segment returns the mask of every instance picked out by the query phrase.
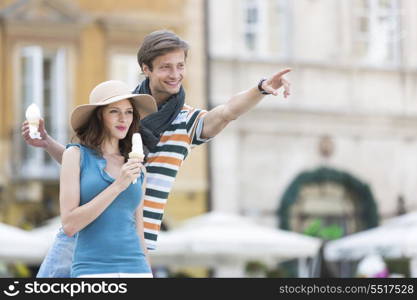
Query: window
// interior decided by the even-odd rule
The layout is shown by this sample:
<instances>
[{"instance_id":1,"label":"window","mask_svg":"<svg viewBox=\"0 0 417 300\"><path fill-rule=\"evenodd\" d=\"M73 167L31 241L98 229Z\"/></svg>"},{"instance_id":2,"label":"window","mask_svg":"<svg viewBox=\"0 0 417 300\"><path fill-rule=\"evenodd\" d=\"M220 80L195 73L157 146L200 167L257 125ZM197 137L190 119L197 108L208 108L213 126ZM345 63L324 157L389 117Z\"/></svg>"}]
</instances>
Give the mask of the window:
<instances>
[{"instance_id":1,"label":"window","mask_svg":"<svg viewBox=\"0 0 417 300\"><path fill-rule=\"evenodd\" d=\"M19 91L15 94L20 95L20 106L17 110L19 113L18 119L23 121L25 118L25 110L32 103L36 103L40 108L43 119L44 118L47 132L57 140L62 143L66 143L68 124L67 83L66 50L63 48L53 49L49 49L34 45L21 48L19 52L18 85ZM30 178L57 178L59 174L57 165L45 151L27 146L18 135L15 140L20 147L18 162L19 177Z\"/></svg>"},{"instance_id":2,"label":"window","mask_svg":"<svg viewBox=\"0 0 417 300\"><path fill-rule=\"evenodd\" d=\"M291 46L290 33L290 22L291 18L290 5L289 0L270 0L270 9L268 9L269 14L268 15L270 21L268 34L269 48L271 54L275 55L279 54L280 56L287 57L290 53Z\"/></svg>"},{"instance_id":3,"label":"window","mask_svg":"<svg viewBox=\"0 0 417 300\"><path fill-rule=\"evenodd\" d=\"M111 55L111 61L109 79L120 80L126 83L132 91L137 87L138 83L144 80L144 75L141 74L140 68L138 64L136 54L122 53L115 53Z\"/></svg>"},{"instance_id":4,"label":"window","mask_svg":"<svg viewBox=\"0 0 417 300\"><path fill-rule=\"evenodd\" d=\"M354 55L360 58L364 63L373 64L387 63L396 64L400 62L400 15L399 0L356 0L355 23L354 38L355 42L354 49Z\"/></svg>"},{"instance_id":5,"label":"window","mask_svg":"<svg viewBox=\"0 0 417 300\"><path fill-rule=\"evenodd\" d=\"M246 50L250 52L254 52L258 50L259 44L259 38L261 33L260 22L260 5L259 1L255 0L246 0L246 6L244 12L244 20L245 24L244 31L244 42Z\"/></svg>"},{"instance_id":6,"label":"window","mask_svg":"<svg viewBox=\"0 0 417 300\"><path fill-rule=\"evenodd\" d=\"M290 5L288 0L245 0L243 8L243 38L244 52L247 54L265 56L287 55L286 51L289 49L289 35Z\"/></svg>"}]
</instances>

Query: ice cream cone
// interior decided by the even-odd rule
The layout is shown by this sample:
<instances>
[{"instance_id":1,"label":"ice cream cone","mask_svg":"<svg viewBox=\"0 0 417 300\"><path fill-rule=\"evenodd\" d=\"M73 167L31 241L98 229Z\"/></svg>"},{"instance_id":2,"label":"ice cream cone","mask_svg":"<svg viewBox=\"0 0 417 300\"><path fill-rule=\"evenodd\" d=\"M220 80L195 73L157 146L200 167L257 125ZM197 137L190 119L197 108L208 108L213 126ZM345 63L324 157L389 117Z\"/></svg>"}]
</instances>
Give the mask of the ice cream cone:
<instances>
[{"instance_id":1,"label":"ice cream cone","mask_svg":"<svg viewBox=\"0 0 417 300\"><path fill-rule=\"evenodd\" d=\"M138 133L134 133L132 137L132 150L129 154L129 158L137 158L142 162L144 158L143 152L143 148L142 144L141 135ZM133 182L133 184L136 184L137 180L136 178Z\"/></svg>"},{"instance_id":2,"label":"ice cream cone","mask_svg":"<svg viewBox=\"0 0 417 300\"><path fill-rule=\"evenodd\" d=\"M29 134L32 139L41 139L40 132L38 131L41 115L40 117L40 112L39 108L36 104L32 103L26 110L25 114L29 124Z\"/></svg>"},{"instance_id":3,"label":"ice cream cone","mask_svg":"<svg viewBox=\"0 0 417 300\"><path fill-rule=\"evenodd\" d=\"M134 133L132 137L132 150L129 154L129 158L137 158L142 162L145 157L143 154L143 151L142 138L140 134L141 133ZM138 179L133 180L133 184L134 184L138 181L137 180Z\"/></svg>"},{"instance_id":4,"label":"ice cream cone","mask_svg":"<svg viewBox=\"0 0 417 300\"><path fill-rule=\"evenodd\" d=\"M38 130L39 126L39 120L35 120L37 121L30 121L29 124L29 134L32 139L39 139L41 138L40 133Z\"/></svg>"},{"instance_id":5,"label":"ice cream cone","mask_svg":"<svg viewBox=\"0 0 417 300\"><path fill-rule=\"evenodd\" d=\"M132 158L136 158L140 160L142 162L144 158L144 155L141 154L136 152L130 152L129 154L129 158L132 159ZM137 183L137 179L136 178L133 182L133 184L136 184Z\"/></svg>"}]
</instances>

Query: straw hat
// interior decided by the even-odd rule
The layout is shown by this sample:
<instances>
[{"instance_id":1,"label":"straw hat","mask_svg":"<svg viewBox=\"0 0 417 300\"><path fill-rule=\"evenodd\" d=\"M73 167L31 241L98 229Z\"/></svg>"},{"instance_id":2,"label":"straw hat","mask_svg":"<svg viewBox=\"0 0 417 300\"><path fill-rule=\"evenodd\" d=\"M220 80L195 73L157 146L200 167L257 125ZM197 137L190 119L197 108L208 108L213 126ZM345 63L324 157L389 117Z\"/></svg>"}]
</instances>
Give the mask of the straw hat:
<instances>
[{"instance_id":1,"label":"straw hat","mask_svg":"<svg viewBox=\"0 0 417 300\"><path fill-rule=\"evenodd\" d=\"M157 106L153 97L147 94L132 94L128 86L123 82L115 80L109 80L111 81L106 81L99 84L91 91L89 98L89 104L80 105L74 108L71 114L70 120L71 126L74 131L81 127L89 118L96 107L103 106L125 99L132 98L136 108L140 115L141 119L152 113L157 111Z\"/></svg>"}]
</instances>

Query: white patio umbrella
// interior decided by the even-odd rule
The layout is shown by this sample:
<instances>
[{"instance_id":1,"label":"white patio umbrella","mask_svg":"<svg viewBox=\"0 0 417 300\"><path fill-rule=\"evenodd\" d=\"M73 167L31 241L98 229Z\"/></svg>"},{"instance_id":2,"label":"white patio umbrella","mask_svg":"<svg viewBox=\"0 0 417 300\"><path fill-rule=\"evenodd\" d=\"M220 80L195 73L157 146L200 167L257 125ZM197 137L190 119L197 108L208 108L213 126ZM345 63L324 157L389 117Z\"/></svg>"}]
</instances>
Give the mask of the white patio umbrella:
<instances>
[{"instance_id":1,"label":"white patio umbrella","mask_svg":"<svg viewBox=\"0 0 417 300\"><path fill-rule=\"evenodd\" d=\"M417 226L410 227L407 233L407 241L405 247L405 252L406 256L415 258L416 260L417 258Z\"/></svg>"},{"instance_id":2,"label":"white patio umbrella","mask_svg":"<svg viewBox=\"0 0 417 300\"><path fill-rule=\"evenodd\" d=\"M58 231L61 226L61 220L59 216L50 219L46 221L44 225L36 228L30 231L31 234L44 241L44 246L45 248L49 248L51 246Z\"/></svg>"},{"instance_id":3,"label":"white patio umbrella","mask_svg":"<svg viewBox=\"0 0 417 300\"><path fill-rule=\"evenodd\" d=\"M312 257L316 255L321 243L319 239L306 236L296 233L258 225L248 218L235 215L217 212L210 213L190 219L180 227L166 233L162 233L158 239L157 249L151 252L151 259L153 264L161 264L171 266L198 265L212 267L227 264L240 263L251 260L267 262L276 262L290 259Z\"/></svg>"},{"instance_id":4,"label":"white patio umbrella","mask_svg":"<svg viewBox=\"0 0 417 300\"><path fill-rule=\"evenodd\" d=\"M373 254L378 254L386 258L396 258L417 256L417 212L413 212L408 214L391 219L382 225L378 227L350 235L334 241L328 242L324 250L325 258L330 261L351 260L359 260L368 255Z\"/></svg>"},{"instance_id":5,"label":"white patio umbrella","mask_svg":"<svg viewBox=\"0 0 417 300\"><path fill-rule=\"evenodd\" d=\"M0 261L8 263L18 262L17 261L30 264L35 264L39 263L40 259L46 254L46 249L44 245L43 241L34 236L29 232L13 226L1 223L0 224Z\"/></svg>"}]
</instances>

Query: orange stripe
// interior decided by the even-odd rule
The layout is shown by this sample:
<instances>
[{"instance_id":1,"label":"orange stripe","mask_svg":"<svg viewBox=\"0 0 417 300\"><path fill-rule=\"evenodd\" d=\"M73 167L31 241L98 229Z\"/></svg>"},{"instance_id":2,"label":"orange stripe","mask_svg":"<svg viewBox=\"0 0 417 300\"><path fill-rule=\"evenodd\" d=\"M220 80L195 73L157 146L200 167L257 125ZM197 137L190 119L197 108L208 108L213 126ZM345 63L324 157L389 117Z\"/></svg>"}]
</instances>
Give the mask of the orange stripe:
<instances>
[{"instance_id":1,"label":"orange stripe","mask_svg":"<svg viewBox=\"0 0 417 300\"><path fill-rule=\"evenodd\" d=\"M160 228L160 225L155 224L147 222L144 222L144 228L154 230L158 230L159 232Z\"/></svg>"},{"instance_id":2,"label":"orange stripe","mask_svg":"<svg viewBox=\"0 0 417 300\"><path fill-rule=\"evenodd\" d=\"M172 135L162 136L160 140L161 142L165 142L169 140L177 141L181 141L185 142L190 143L190 139L188 135L182 134L176 134Z\"/></svg>"},{"instance_id":3,"label":"orange stripe","mask_svg":"<svg viewBox=\"0 0 417 300\"><path fill-rule=\"evenodd\" d=\"M152 201L146 200L144 200L144 206L147 207L158 209L164 209L165 205L164 203L160 203Z\"/></svg>"},{"instance_id":4,"label":"orange stripe","mask_svg":"<svg viewBox=\"0 0 417 300\"><path fill-rule=\"evenodd\" d=\"M157 162L158 163L165 163L177 166L179 167L181 165L182 161L182 160L176 158L161 156L157 156L159 157L153 157L148 159L147 163Z\"/></svg>"}]
</instances>

